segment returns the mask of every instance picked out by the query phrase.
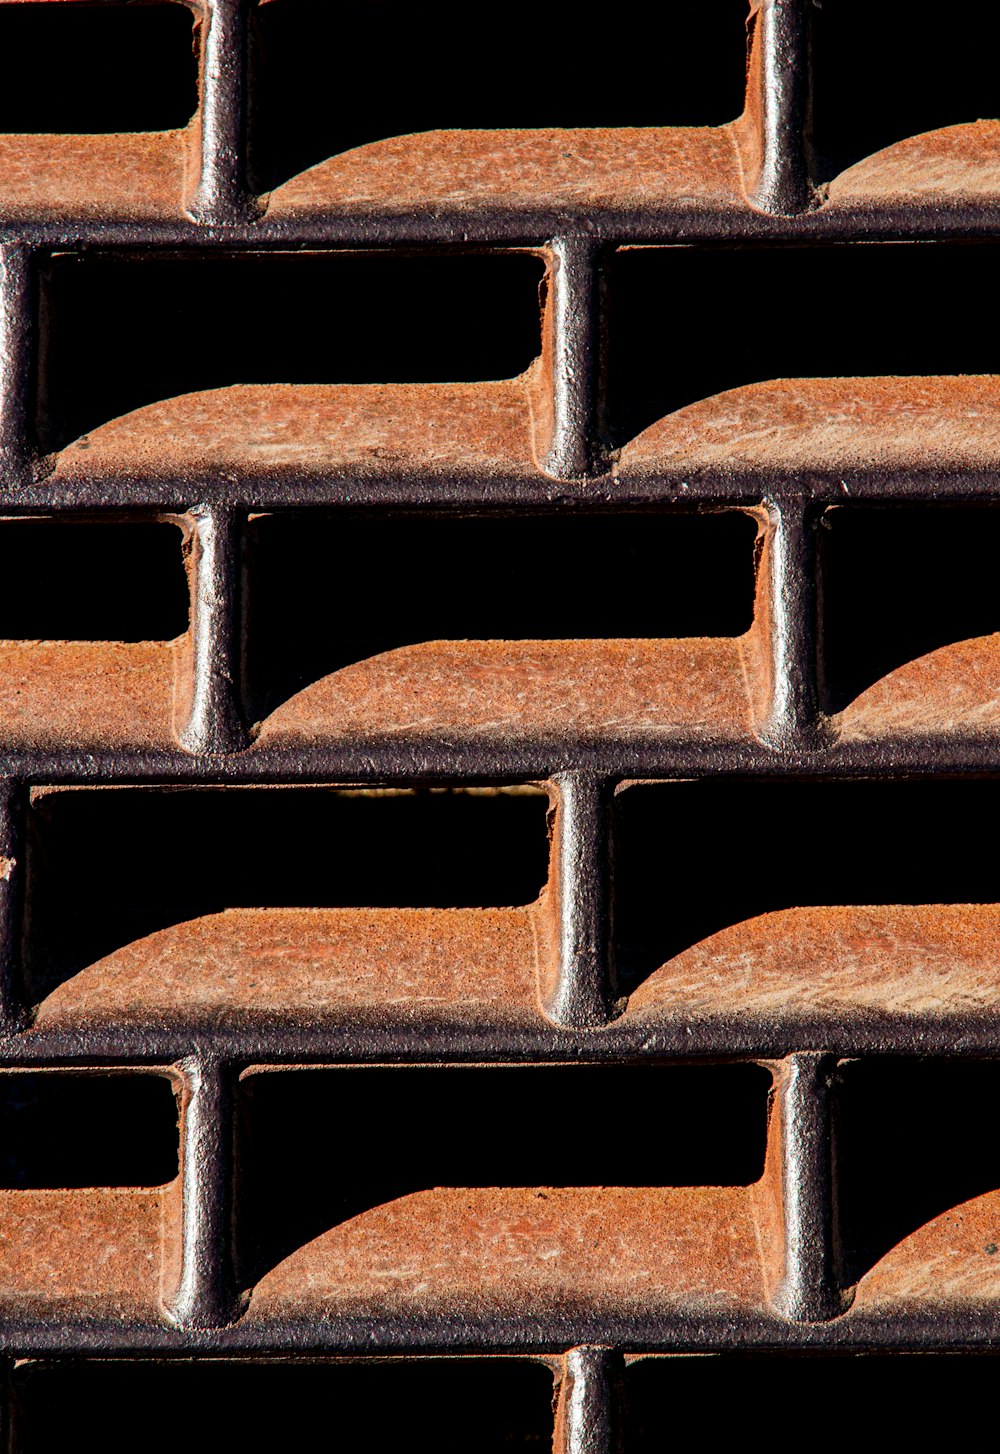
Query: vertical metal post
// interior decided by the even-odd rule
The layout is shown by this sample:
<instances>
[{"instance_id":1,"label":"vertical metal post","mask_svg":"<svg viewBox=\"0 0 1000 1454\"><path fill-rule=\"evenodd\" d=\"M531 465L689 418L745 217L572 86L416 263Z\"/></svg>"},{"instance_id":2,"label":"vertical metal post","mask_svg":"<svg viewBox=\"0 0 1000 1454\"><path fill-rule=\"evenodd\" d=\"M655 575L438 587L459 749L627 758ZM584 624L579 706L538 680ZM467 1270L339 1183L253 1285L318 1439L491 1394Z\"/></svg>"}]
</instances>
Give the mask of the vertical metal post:
<instances>
[{"instance_id":1,"label":"vertical metal post","mask_svg":"<svg viewBox=\"0 0 1000 1454\"><path fill-rule=\"evenodd\" d=\"M206 0L201 32L201 56L198 179L187 208L195 219L212 225L245 220L256 214L255 203L249 192L247 179L246 96L248 29L248 0Z\"/></svg>"},{"instance_id":2,"label":"vertical metal post","mask_svg":"<svg viewBox=\"0 0 1000 1454\"><path fill-rule=\"evenodd\" d=\"M564 1358L556 1415L556 1436L554 1442L554 1454L617 1454L621 1447L621 1405L622 1359L615 1349L601 1346L581 1346L569 1350Z\"/></svg>"},{"instance_id":3,"label":"vertical metal post","mask_svg":"<svg viewBox=\"0 0 1000 1454\"><path fill-rule=\"evenodd\" d=\"M187 722L179 734L183 746L193 753L222 753L236 751L245 746L247 738L242 708L243 629L241 600L242 552L242 521L237 512L226 506L199 506L191 512L194 536L191 569L191 661L190 708Z\"/></svg>"},{"instance_id":4,"label":"vertical metal post","mask_svg":"<svg viewBox=\"0 0 1000 1454\"><path fill-rule=\"evenodd\" d=\"M24 892L26 868L25 845L25 805L26 791L23 784L15 780L0 780L0 1035L10 1034L22 1027L26 1019L21 968Z\"/></svg>"},{"instance_id":5,"label":"vertical metal post","mask_svg":"<svg viewBox=\"0 0 1000 1454\"><path fill-rule=\"evenodd\" d=\"M545 323L550 335L545 353L550 358L551 436L543 467L557 478L574 479L602 472L605 467L603 442L605 365L604 288L600 248L589 238L562 238L551 242L550 290Z\"/></svg>"},{"instance_id":6,"label":"vertical metal post","mask_svg":"<svg viewBox=\"0 0 1000 1454\"><path fill-rule=\"evenodd\" d=\"M794 750L808 750L822 747L825 737L825 725L819 702L819 599L816 536L817 521L809 507L800 501L771 504L771 531L768 543L770 598L767 604L769 617L772 693L764 735L773 746Z\"/></svg>"},{"instance_id":7,"label":"vertical metal post","mask_svg":"<svg viewBox=\"0 0 1000 1454\"><path fill-rule=\"evenodd\" d=\"M22 244L6 244L0 247L0 471L7 486L25 479L29 471L32 451L30 417L30 403L32 392L34 317L33 296L33 266L30 250Z\"/></svg>"},{"instance_id":8,"label":"vertical metal post","mask_svg":"<svg viewBox=\"0 0 1000 1454\"><path fill-rule=\"evenodd\" d=\"M836 1058L822 1053L801 1053L788 1057L781 1069L778 1086L783 1218L784 1222L784 1274L775 1297L775 1305L786 1317L803 1322L823 1322L845 1311L846 1301L840 1287L838 1250L836 1237L834 1152L831 1107L831 1084Z\"/></svg>"},{"instance_id":9,"label":"vertical metal post","mask_svg":"<svg viewBox=\"0 0 1000 1454\"><path fill-rule=\"evenodd\" d=\"M235 1071L226 1064L192 1058L178 1065L186 1084L182 1122L181 1155L182 1209L181 1226L181 1266L177 1290L168 1311L184 1327L209 1328L224 1326L235 1320L240 1311L233 1275L234 1087Z\"/></svg>"},{"instance_id":10,"label":"vertical metal post","mask_svg":"<svg viewBox=\"0 0 1000 1454\"><path fill-rule=\"evenodd\" d=\"M811 87L808 9L812 0L762 0L756 19L759 54L759 94L751 99L751 108L758 121L759 169L750 199L763 210L778 215L794 215L810 208L815 196L810 177Z\"/></svg>"},{"instance_id":11,"label":"vertical metal post","mask_svg":"<svg viewBox=\"0 0 1000 1454\"><path fill-rule=\"evenodd\" d=\"M0 1451L4 1454L17 1454L23 1445L19 1404L14 1387L16 1366L14 1360L4 1360L2 1376L0 1380Z\"/></svg>"},{"instance_id":12,"label":"vertical metal post","mask_svg":"<svg viewBox=\"0 0 1000 1454\"><path fill-rule=\"evenodd\" d=\"M554 866L558 915L556 975L546 1003L547 1014L560 1025L592 1028L607 1024L616 1014L616 1001L611 960L610 905L610 857L608 849L608 812L610 784L575 773L558 776Z\"/></svg>"}]
</instances>

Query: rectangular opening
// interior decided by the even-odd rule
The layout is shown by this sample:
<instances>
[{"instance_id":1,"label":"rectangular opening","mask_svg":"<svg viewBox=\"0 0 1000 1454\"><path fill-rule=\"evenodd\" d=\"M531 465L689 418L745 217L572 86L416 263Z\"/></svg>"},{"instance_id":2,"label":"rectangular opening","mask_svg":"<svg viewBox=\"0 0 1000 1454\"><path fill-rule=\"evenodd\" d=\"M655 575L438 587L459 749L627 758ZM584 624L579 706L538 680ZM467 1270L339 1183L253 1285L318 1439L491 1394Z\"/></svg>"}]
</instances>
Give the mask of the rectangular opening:
<instances>
[{"instance_id":1,"label":"rectangular opening","mask_svg":"<svg viewBox=\"0 0 1000 1454\"><path fill-rule=\"evenodd\" d=\"M827 377L989 374L1000 368L1000 352L993 341L1000 309L991 287L999 256L996 247L975 244L902 243L816 247L676 247L623 250L614 256L610 270L609 382L610 429L614 443L622 444L664 415L725 390L770 379ZM822 298L817 314L782 326L766 326L768 300L794 297Z\"/></svg>"},{"instance_id":2,"label":"rectangular opening","mask_svg":"<svg viewBox=\"0 0 1000 1454\"><path fill-rule=\"evenodd\" d=\"M11 519L0 521L0 567L5 588L0 599L0 640L66 640L167 641L183 634L188 628L189 594L183 555L183 534L176 524L138 521L115 523L61 519Z\"/></svg>"},{"instance_id":3,"label":"rectangular opening","mask_svg":"<svg viewBox=\"0 0 1000 1454\"><path fill-rule=\"evenodd\" d=\"M840 1229L847 1281L856 1281L901 1240L938 1215L977 1195L1000 1189L1000 1147L997 1142L995 1108L1000 1086L1000 1065L984 1062L878 1060L853 1062L841 1068L836 1104L836 1140ZM983 1249L987 1255L1000 1255L993 1243Z\"/></svg>"},{"instance_id":4,"label":"rectangular opening","mask_svg":"<svg viewBox=\"0 0 1000 1454\"><path fill-rule=\"evenodd\" d=\"M946 15L935 7L910 7L906 12L871 4L869 0L826 0L809 8L813 26L814 136L822 178L830 177L865 157L910 135L998 114L998 96L993 58L1000 42L1000 20L995 7L966 0Z\"/></svg>"},{"instance_id":5,"label":"rectangular opening","mask_svg":"<svg viewBox=\"0 0 1000 1454\"><path fill-rule=\"evenodd\" d=\"M44 450L56 450L100 424L143 405L190 392L243 383L269 384L466 381L515 377L526 370L539 351L542 260L527 254L406 256L347 253L143 258L62 254L51 260L43 280L39 431Z\"/></svg>"},{"instance_id":6,"label":"rectangular opening","mask_svg":"<svg viewBox=\"0 0 1000 1454\"><path fill-rule=\"evenodd\" d=\"M774 910L808 906L976 903L1000 902L1000 878L991 856L983 853L979 833L992 816L991 802L1000 810L1000 782L989 780L859 781L845 782L714 779L638 786L617 794L614 804L614 928L617 960L627 984L633 984L683 950L726 927Z\"/></svg>"},{"instance_id":7,"label":"rectangular opening","mask_svg":"<svg viewBox=\"0 0 1000 1454\"><path fill-rule=\"evenodd\" d=\"M31 992L38 999L71 974L129 942L182 921L236 907L478 907L522 905L536 900L547 876L546 796L540 792L490 793L428 789L374 794L330 789L111 789L62 790L35 796L29 822L28 903L28 959Z\"/></svg>"},{"instance_id":8,"label":"rectangular opening","mask_svg":"<svg viewBox=\"0 0 1000 1454\"><path fill-rule=\"evenodd\" d=\"M472 129L716 125L734 120L742 110L746 64L747 0L725 0L644 12L628 22L604 25L598 47L588 27L565 27L559 38L559 64L541 72L539 40L527 16L514 24L491 24L485 40L470 29L467 9L452 0L419 10L395 0L367 0L348 8L332 8L323 0L272 0L255 12L252 50L255 76L251 139L258 188L265 191L332 155L380 139L435 129ZM330 56L340 57L335 88L330 83ZM369 61L377 56L379 84L373 85Z\"/></svg>"},{"instance_id":9,"label":"rectangular opening","mask_svg":"<svg viewBox=\"0 0 1000 1454\"><path fill-rule=\"evenodd\" d=\"M272 516L252 523L248 668L255 715L263 716L303 686L349 664L403 646L430 641L735 636L749 629L753 618L757 522L747 514L730 512L712 515L550 516L515 518Z\"/></svg>"},{"instance_id":10,"label":"rectangular opening","mask_svg":"<svg viewBox=\"0 0 1000 1454\"><path fill-rule=\"evenodd\" d=\"M466 1454L471 1445L487 1454L548 1453L552 1439L552 1372L540 1361L496 1358L385 1360L368 1363L280 1363L269 1361L80 1362L18 1365L14 1377L19 1446L27 1454L56 1454L71 1448L94 1447L111 1454L134 1454L140 1429L143 1454L176 1454L176 1420L158 1413L181 1408L198 1412L185 1423L184 1448L194 1454L215 1454L221 1448L238 1448L248 1454L283 1448L302 1450L317 1448L317 1430L329 1431L320 1442L382 1454L423 1447L452 1454Z\"/></svg>"},{"instance_id":11,"label":"rectangular opening","mask_svg":"<svg viewBox=\"0 0 1000 1454\"><path fill-rule=\"evenodd\" d=\"M642 1358L628 1365L625 1377L626 1411L624 1447L632 1454L658 1454L675 1440L679 1410L697 1411L707 1438L720 1447L745 1443L749 1418L754 1410L779 1408L790 1426L808 1427L814 1447L826 1454L844 1441L835 1417L816 1430L816 1410L851 1409L850 1445L863 1453L891 1447L928 1447L938 1440L946 1445L956 1437L956 1410L973 1425L977 1407L985 1417L992 1406L998 1364L995 1356L969 1353L949 1354L834 1355L761 1353L757 1354L688 1355Z\"/></svg>"},{"instance_id":12,"label":"rectangular opening","mask_svg":"<svg viewBox=\"0 0 1000 1454\"><path fill-rule=\"evenodd\" d=\"M517 1187L747 1185L760 1178L764 1164L770 1075L759 1066L571 1066L550 1065L358 1068L260 1073L243 1078L240 1110L240 1160L243 1190L239 1238L244 1282L250 1284L287 1255L336 1224L406 1194L441 1187ZM572 1105L587 1105L584 1118L566 1112Z\"/></svg>"},{"instance_id":13,"label":"rectangular opening","mask_svg":"<svg viewBox=\"0 0 1000 1454\"><path fill-rule=\"evenodd\" d=\"M823 593L823 653L827 711L839 711L872 684L905 663L948 644L1000 630L1000 606L994 577L1000 545L1000 512L986 508L949 508L937 505L932 509L890 509L836 508L823 515L819 538Z\"/></svg>"},{"instance_id":14,"label":"rectangular opening","mask_svg":"<svg viewBox=\"0 0 1000 1454\"><path fill-rule=\"evenodd\" d=\"M158 1186L173 1180L178 1170L177 1108L172 1084L165 1076L51 1072L0 1073L0 1187L7 1189Z\"/></svg>"},{"instance_id":15,"label":"rectangular opening","mask_svg":"<svg viewBox=\"0 0 1000 1454\"><path fill-rule=\"evenodd\" d=\"M149 4L5 3L0 6L0 53L4 58L0 99L0 133L112 133L169 130L185 127L198 106L196 36L191 11L183 4Z\"/></svg>"}]
</instances>

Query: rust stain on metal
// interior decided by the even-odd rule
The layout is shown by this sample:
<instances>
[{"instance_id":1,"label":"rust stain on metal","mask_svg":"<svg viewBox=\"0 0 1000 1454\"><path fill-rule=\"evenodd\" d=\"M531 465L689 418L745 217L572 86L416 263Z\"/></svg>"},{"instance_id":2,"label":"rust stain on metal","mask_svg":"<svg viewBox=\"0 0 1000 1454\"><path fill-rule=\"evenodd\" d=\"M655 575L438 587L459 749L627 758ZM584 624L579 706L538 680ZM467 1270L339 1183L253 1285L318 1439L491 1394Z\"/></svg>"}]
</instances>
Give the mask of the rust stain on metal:
<instances>
[{"instance_id":1,"label":"rust stain on metal","mask_svg":"<svg viewBox=\"0 0 1000 1454\"><path fill-rule=\"evenodd\" d=\"M645 1021L755 1016L772 1023L779 1021L792 1036L796 1020L826 1016L832 1021L875 1013L901 1017L943 1017L972 1010L995 1014L1000 1005L1000 985L995 968L1000 957L1000 905L948 905L790 908L762 915L726 928L686 950L650 975L631 997L629 1012Z\"/></svg>"},{"instance_id":2,"label":"rust stain on metal","mask_svg":"<svg viewBox=\"0 0 1000 1454\"><path fill-rule=\"evenodd\" d=\"M945 204L960 205L994 203L1000 192L1000 120L978 120L908 137L860 161L833 179L829 186L829 208L832 214L858 206L883 207L920 204L940 208Z\"/></svg>"},{"instance_id":3,"label":"rust stain on metal","mask_svg":"<svg viewBox=\"0 0 1000 1454\"><path fill-rule=\"evenodd\" d=\"M757 635L740 638L703 639L429 642L381 653L322 678L284 703L258 725L261 748L350 740L374 733L432 739L445 730L469 741L495 739L516 731L536 737L571 730L595 740L609 733L654 738L662 732L712 739L750 739L762 689L758 679L765 666ZM11 748L72 747L86 750L176 748L190 689L190 637L172 643L0 642L0 731Z\"/></svg>"},{"instance_id":4,"label":"rust stain on metal","mask_svg":"<svg viewBox=\"0 0 1000 1454\"><path fill-rule=\"evenodd\" d=\"M636 472L681 466L692 480L749 473L804 472L830 477L852 470L880 471L988 468L1000 449L1000 377L967 375L950 377L891 377L772 380L740 387L691 404L657 421L623 449L618 474L624 480Z\"/></svg>"},{"instance_id":5,"label":"rust stain on metal","mask_svg":"<svg viewBox=\"0 0 1000 1454\"><path fill-rule=\"evenodd\" d=\"M320 1317L335 1312L452 1318L489 1305L499 1317L529 1306L543 1315L555 1309L618 1314L638 1307L667 1315L680 1309L723 1318L739 1307L761 1307L764 1289L751 1192L746 1188L650 1189L580 1188L442 1189L412 1194L352 1218L301 1249L264 1277L253 1294L248 1317L264 1321L279 1317Z\"/></svg>"},{"instance_id":6,"label":"rust stain on metal","mask_svg":"<svg viewBox=\"0 0 1000 1454\"><path fill-rule=\"evenodd\" d=\"M185 643L137 643L0 641L0 737L10 748L62 746L81 747L175 747L176 741L173 724L175 680L181 675Z\"/></svg>"},{"instance_id":7,"label":"rust stain on metal","mask_svg":"<svg viewBox=\"0 0 1000 1454\"><path fill-rule=\"evenodd\" d=\"M907 1311L927 1311L956 1304L971 1304L982 1312L1000 1303L1000 1258L996 1255L1000 1240L1000 1191L984 1194L942 1213L899 1243L859 1282L854 1306L859 1317L877 1311L884 1316Z\"/></svg>"},{"instance_id":8,"label":"rust stain on metal","mask_svg":"<svg viewBox=\"0 0 1000 1454\"><path fill-rule=\"evenodd\" d=\"M293 178L270 194L267 217L273 221L318 215L337 216L367 207L447 206L449 210L477 215L486 207L496 216L538 206L640 206L653 209L696 197L700 206L722 210L746 205L742 194L734 130L730 125L713 128L654 128L433 131L381 140L332 158Z\"/></svg>"},{"instance_id":9,"label":"rust stain on metal","mask_svg":"<svg viewBox=\"0 0 1000 1454\"><path fill-rule=\"evenodd\" d=\"M291 744L332 735L380 732L419 735L447 730L475 736L510 732L555 733L571 730L585 740L615 733L653 734L665 730L704 735L749 736L750 710L747 689L748 659L739 638L727 639L433 642L395 650L341 670L308 687L273 713L262 726L261 745Z\"/></svg>"},{"instance_id":10,"label":"rust stain on metal","mask_svg":"<svg viewBox=\"0 0 1000 1454\"><path fill-rule=\"evenodd\" d=\"M217 479L219 472L253 471L264 476L301 478L349 470L354 478L376 477L400 463L446 477L450 471L535 475L537 469L531 456L528 393L524 379L494 383L389 385L245 385L184 395L148 406L101 426L54 458L53 488L67 486L73 481L129 477L175 481L191 487Z\"/></svg>"},{"instance_id":11,"label":"rust stain on metal","mask_svg":"<svg viewBox=\"0 0 1000 1454\"><path fill-rule=\"evenodd\" d=\"M0 1310L51 1318L66 1317L140 1319L160 1318L159 1293L163 1207L169 1193L161 1189L94 1189L74 1190L0 1190Z\"/></svg>"},{"instance_id":12,"label":"rust stain on metal","mask_svg":"<svg viewBox=\"0 0 1000 1454\"><path fill-rule=\"evenodd\" d=\"M374 142L333 157L298 175L264 198L268 220L276 224L355 217L366 209L442 208L477 219L485 208L498 215L560 205L598 209L684 205L693 199L722 216L746 205L741 186L735 125L706 128L645 128L423 132ZM197 119L183 131L106 135L9 135L0 137L0 208L12 220L142 223L186 219L187 177L196 173Z\"/></svg>"},{"instance_id":13,"label":"rust stain on metal","mask_svg":"<svg viewBox=\"0 0 1000 1454\"><path fill-rule=\"evenodd\" d=\"M538 368L520 379L479 384L239 386L187 395L153 404L105 424L51 459L51 488L111 485L140 476L194 490L214 484L222 472L266 482L325 480L347 474L356 481L421 472L430 480L466 480L474 472L484 479L537 481L543 476L532 449L535 432L544 433L544 419L536 419L540 384ZM987 469L1000 448L1000 376L830 378L763 381L714 395L663 417L624 447L612 473L619 485L668 469L693 483L721 481L802 471L827 477L877 466L879 471Z\"/></svg>"},{"instance_id":14,"label":"rust stain on metal","mask_svg":"<svg viewBox=\"0 0 1000 1454\"><path fill-rule=\"evenodd\" d=\"M444 1024L538 1022L534 909L520 909L303 909L234 909L179 924L129 944L64 982L38 1007L37 1028L100 1022L187 1026L194 1020L222 1015L253 1016L273 1024L308 1016L330 1025L394 1024L413 1028L432 1020Z\"/></svg>"},{"instance_id":15,"label":"rust stain on metal","mask_svg":"<svg viewBox=\"0 0 1000 1454\"><path fill-rule=\"evenodd\" d=\"M167 132L107 135L0 135L0 212L6 221L87 222L99 223L112 217L127 221L177 218L181 217L189 140L187 132Z\"/></svg>"},{"instance_id":16,"label":"rust stain on metal","mask_svg":"<svg viewBox=\"0 0 1000 1454\"><path fill-rule=\"evenodd\" d=\"M977 733L1000 726L1000 635L994 634L959 641L935 650L901 666L862 693L835 719L843 735L871 741L888 734L901 735L935 732Z\"/></svg>"},{"instance_id":17,"label":"rust stain on metal","mask_svg":"<svg viewBox=\"0 0 1000 1454\"><path fill-rule=\"evenodd\" d=\"M693 205L724 220L751 209L743 192L759 172L759 117L751 103L743 117L725 126L644 128L428 132L383 139L335 156L294 177L265 198L268 221L279 224L355 219L360 212L437 208L478 220L485 208L498 217L544 208L663 210ZM110 135L9 135L0 137L0 208L11 221L142 223L186 220L185 199L198 133L195 123L182 131ZM825 210L833 217L860 208L991 204L1000 192L999 121L981 120L909 137L855 164L830 182Z\"/></svg>"}]
</instances>

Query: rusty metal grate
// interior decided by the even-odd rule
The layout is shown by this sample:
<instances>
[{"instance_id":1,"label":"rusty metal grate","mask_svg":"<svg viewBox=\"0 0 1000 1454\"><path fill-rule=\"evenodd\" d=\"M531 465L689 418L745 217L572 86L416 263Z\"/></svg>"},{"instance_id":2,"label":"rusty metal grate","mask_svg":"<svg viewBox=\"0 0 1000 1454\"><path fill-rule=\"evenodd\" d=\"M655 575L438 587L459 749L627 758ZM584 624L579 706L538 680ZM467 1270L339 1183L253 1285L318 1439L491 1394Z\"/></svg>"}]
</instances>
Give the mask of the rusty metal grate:
<instances>
[{"instance_id":1,"label":"rusty metal grate","mask_svg":"<svg viewBox=\"0 0 1000 1454\"><path fill-rule=\"evenodd\" d=\"M833 74L849 74L857 4L767 0L750 6L745 114L730 125L635 126L604 113L569 131L529 107L532 130L400 131L455 122L396 80L414 119L300 109L287 67L330 18L304 0L196 0L197 110L186 25L170 25L176 88L131 88L132 132L106 96L79 94L86 133L0 135L0 778L0 1331L13 1447L59 1448L77 1415L114 1449L157 1400L200 1397L233 1420L260 1396L391 1445L417 1420L447 1449L478 1419L485 1448L644 1449L664 1440L663 1407L708 1395L738 1411L774 1377L813 1401L833 1376L982 1396L1000 1320L1000 1169L994 1139L1000 906L978 832L997 791L1000 614L992 591L1000 404L986 320L1000 205L994 120L953 125L925 98L839 122ZM137 64L106 18L159 8L4 3L0 39L98 27L105 74ZM54 109L29 89L31 126L70 126L75 67L66 64ZM712 65L708 0L669 31ZM742 7L718 0L718 55L732 57ZM857 297L867 285L883 295L882 334L866 339ZM727 104L725 82L700 99L674 65L703 121ZM240 1426L240 1440L289 1437L279 1416ZM830 339L803 332L829 281ZM485 83L479 115L491 126L505 93ZM373 43L368 11L355 6L350 43ZM811 57L816 60L816 143L810 144Z\"/></svg>"}]
</instances>

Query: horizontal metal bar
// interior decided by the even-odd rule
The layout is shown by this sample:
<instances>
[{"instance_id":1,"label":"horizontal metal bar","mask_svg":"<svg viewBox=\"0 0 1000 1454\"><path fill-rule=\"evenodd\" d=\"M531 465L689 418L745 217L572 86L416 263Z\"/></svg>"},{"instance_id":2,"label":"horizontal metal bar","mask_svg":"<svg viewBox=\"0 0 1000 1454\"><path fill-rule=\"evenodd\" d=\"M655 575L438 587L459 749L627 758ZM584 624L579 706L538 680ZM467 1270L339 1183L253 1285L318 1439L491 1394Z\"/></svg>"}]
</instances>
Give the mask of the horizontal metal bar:
<instances>
[{"instance_id":1,"label":"horizontal metal bar","mask_svg":"<svg viewBox=\"0 0 1000 1454\"><path fill-rule=\"evenodd\" d=\"M0 777L20 778L31 784L226 785L269 783L323 783L407 785L535 782L578 771L592 777L662 779L711 775L828 778L873 778L895 776L1000 774L1000 731L841 740L813 752L773 747L753 739L726 739L677 733L610 736L598 742L541 736L516 739L498 729L495 737L444 740L441 733L356 738L283 747L257 747L229 755L194 756L179 751L113 751L97 747L14 751L0 755Z\"/></svg>"},{"instance_id":2,"label":"horizontal metal bar","mask_svg":"<svg viewBox=\"0 0 1000 1454\"><path fill-rule=\"evenodd\" d=\"M716 242L848 242L987 239L1000 237L1000 202L950 199L939 190L920 200L875 205L843 202L793 216L769 214L745 205L667 199L644 208L576 203L555 197L550 207L510 204L501 207L428 206L409 210L389 204L358 209L333 205L323 214L267 217L218 225L184 218L114 216L108 209L100 219L53 217L3 219L0 242L25 243L35 248L100 247L132 248L179 247L195 249L328 246L373 247L447 245L462 248L497 245L543 249L558 236L585 235L606 246L646 246Z\"/></svg>"},{"instance_id":3,"label":"horizontal metal bar","mask_svg":"<svg viewBox=\"0 0 1000 1454\"><path fill-rule=\"evenodd\" d=\"M603 1343L635 1353L774 1351L850 1352L955 1350L992 1351L1000 1338L1000 1306L971 1303L931 1311L915 1306L881 1315L851 1313L826 1323L796 1323L727 1306L669 1315L606 1311L592 1315L537 1308L520 1316L502 1316L491 1310L455 1318L343 1316L330 1312L320 1319L257 1320L247 1317L227 1328L182 1330L163 1323L93 1315L66 1320L27 1315L0 1319L0 1350L7 1356L182 1354L305 1356L340 1354L528 1353L546 1355L579 1344Z\"/></svg>"},{"instance_id":4,"label":"horizontal metal bar","mask_svg":"<svg viewBox=\"0 0 1000 1454\"><path fill-rule=\"evenodd\" d=\"M659 1061L724 1060L772 1061L796 1052L828 1052L844 1058L865 1055L979 1057L1000 1056L1000 1031L996 1014L985 1010L934 1014L890 1014L867 1006L856 1014L711 1013L660 1020L626 1013L605 1028L556 1027L539 1013L538 1022L515 1026L478 1023L386 1024L376 1012L347 1023L318 1013L235 1015L227 1022L222 1012L166 1027L152 1023L89 1020L57 1028L39 1028L0 1037L0 1065L9 1068L69 1064L168 1066L197 1051L236 1064L501 1063L613 1063L622 1059Z\"/></svg>"},{"instance_id":5,"label":"horizontal metal bar","mask_svg":"<svg viewBox=\"0 0 1000 1454\"><path fill-rule=\"evenodd\" d=\"M146 511L175 514L191 512L194 487L206 505L256 511L390 508L410 512L458 513L469 510L496 514L524 511L590 513L668 508L759 508L766 499L775 503L809 501L814 508L850 504L936 506L941 504L990 503L1000 495L1000 469L985 463L981 469L914 466L893 471L878 465L822 468L741 467L735 462L714 478L692 464L634 468L627 467L585 482L557 481L540 471L535 475L498 470L484 486L481 469L436 470L432 476L419 461L363 475L335 464L308 474L294 466L256 470L186 471L184 480L146 478L126 471L64 482L52 476L16 489L0 481L1 512Z\"/></svg>"}]
</instances>

